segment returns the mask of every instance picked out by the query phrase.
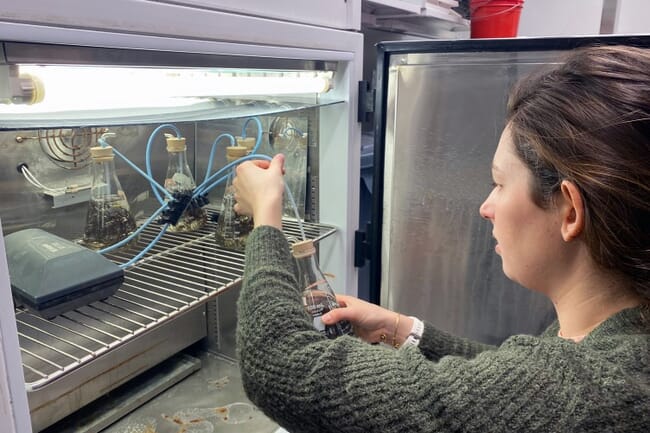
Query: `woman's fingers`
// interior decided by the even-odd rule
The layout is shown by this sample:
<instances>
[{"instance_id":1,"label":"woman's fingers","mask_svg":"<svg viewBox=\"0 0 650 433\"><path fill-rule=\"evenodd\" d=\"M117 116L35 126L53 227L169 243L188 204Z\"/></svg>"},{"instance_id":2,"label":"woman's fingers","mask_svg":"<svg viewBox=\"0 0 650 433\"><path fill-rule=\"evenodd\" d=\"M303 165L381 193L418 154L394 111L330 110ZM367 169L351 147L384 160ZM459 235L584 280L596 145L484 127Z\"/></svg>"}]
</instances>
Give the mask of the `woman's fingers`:
<instances>
[{"instance_id":1,"label":"woman's fingers","mask_svg":"<svg viewBox=\"0 0 650 433\"><path fill-rule=\"evenodd\" d=\"M259 159L261 160L252 160L251 162L258 167L262 169L267 169L270 165L270 161Z\"/></svg>"},{"instance_id":2,"label":"woman's fingers","mask_svg":"<svg viewBox=\"0 0 650 433\"><path fill-rule=\"evenodd\" d=\"M322 317L325 324L332 324L344 320L359 324L362 319L368 312L368 307L373 305L352 296L344 295L336 295L336 298L341 308L334 309Z\"/></svg>"},{"instance_id":3,"label":"woman's fingers","mask_svg":"<svg viewBox=\"0 0 650 433\"><path fill-rule=\"evenodd\" d=\"M352 322L354 322L354 311L347 307L337 308L332 310L326 314L322 316L322 320L324 324L330 325L345 320Z\"/></svg>"}]
</instances>

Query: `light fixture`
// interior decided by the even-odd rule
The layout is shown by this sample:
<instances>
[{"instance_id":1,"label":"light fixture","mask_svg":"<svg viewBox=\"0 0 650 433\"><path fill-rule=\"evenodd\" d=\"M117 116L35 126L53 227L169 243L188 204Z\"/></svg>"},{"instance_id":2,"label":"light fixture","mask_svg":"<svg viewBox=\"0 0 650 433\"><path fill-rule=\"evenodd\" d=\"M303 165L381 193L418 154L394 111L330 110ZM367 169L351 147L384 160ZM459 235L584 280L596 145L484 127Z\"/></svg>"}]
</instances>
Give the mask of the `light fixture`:
<instances>
[{"instance_id":1,"label":"light fixture","mask_svg":"<svg viewBox=\"0 0 650 433\"><path fill-rule=\"evenodd\" d=\"M316 71L241 70L202 68L160 68L95 66L19 65L20 76L32 77L42 83L41 101L28 107L12 106L0 107L0 112L55 112L73 110L96 110L147 107L175 107L192 105L209 98L223 98L256 95L274 96L303 94L311 95L325 93L331 88L332 72Z\"/></svg>"}]
</instances>

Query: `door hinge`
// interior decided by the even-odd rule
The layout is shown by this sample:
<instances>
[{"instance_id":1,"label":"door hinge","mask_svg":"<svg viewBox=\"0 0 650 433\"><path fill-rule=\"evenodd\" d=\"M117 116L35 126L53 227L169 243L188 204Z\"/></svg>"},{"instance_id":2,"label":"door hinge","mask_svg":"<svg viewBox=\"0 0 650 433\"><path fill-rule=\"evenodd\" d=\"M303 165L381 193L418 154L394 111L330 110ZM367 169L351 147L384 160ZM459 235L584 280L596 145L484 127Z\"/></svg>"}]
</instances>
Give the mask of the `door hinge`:
<instances>
[{"instance_id":1,"label":"door hinge","mask_svg":"<svg viewBox=\"0 0 650 433\"><path fill-rule=\"evenodd\" d=\"M375 89L373 89L371 83L368 81L363 80L358 82L358 122L366 122L371 120L374 113L375 97Z\"/></svg>"},{"instance_id":2,"label":"door hinge","mask_svg":"<svg viewBox=\"0 0 650 433\"><path fill-rule=\"evenodd\" d=\"M367 235L370 231L370 224L368 224L365 231L355 230L354 249L354 266L359 268L364 266L366 262L370 257L370 244Z\"/></svg>"}]
</instances>

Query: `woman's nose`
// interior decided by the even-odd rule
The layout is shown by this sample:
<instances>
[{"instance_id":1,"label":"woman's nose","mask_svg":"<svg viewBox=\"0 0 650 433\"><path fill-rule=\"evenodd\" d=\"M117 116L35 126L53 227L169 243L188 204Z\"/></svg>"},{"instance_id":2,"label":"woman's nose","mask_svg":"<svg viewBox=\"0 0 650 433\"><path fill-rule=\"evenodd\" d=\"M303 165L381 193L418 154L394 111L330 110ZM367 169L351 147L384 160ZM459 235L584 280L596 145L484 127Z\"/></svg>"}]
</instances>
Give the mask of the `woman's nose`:
<instances>
[{"instance_id":1,"label":"woman's nose","mask_svg":"<svg viewBox=\"0 0 650 433\"><path fill-rule=\"evenodd\" d=\"M481 205L479 209L480 216L488 220L492 220L493 213L490 205L488 199L486 199Z\"/></svg>"}]
</instances>

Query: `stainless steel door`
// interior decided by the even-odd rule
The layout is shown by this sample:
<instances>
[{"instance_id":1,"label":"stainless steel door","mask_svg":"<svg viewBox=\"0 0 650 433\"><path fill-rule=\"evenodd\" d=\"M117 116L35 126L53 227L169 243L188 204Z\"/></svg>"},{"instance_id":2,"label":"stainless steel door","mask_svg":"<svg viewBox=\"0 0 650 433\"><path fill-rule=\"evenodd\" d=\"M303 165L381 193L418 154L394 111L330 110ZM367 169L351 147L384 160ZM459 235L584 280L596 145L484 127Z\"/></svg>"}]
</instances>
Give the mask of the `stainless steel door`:
<instances>
[{"instance_id":1,"label":"stainless steel door","mask_svg":"<svg viewBox=\"0 0 650 433\"><path fill-rule=\"evenodd\" d=\"M538 65L556 57L556 52L507 52L475 53L396 54L392 56L388 71L383 190L383 223L381 227L381 304L389 308L425 319L447 331L489 343L498 343L513 333L539 333L555 316L550 302L510 281L503 275L500 258L494 253L491 224L480 217L479 206L490 191L490 168L493 153L503 126L507 92L514 81Z\"/></svg>"}]
</instances>

